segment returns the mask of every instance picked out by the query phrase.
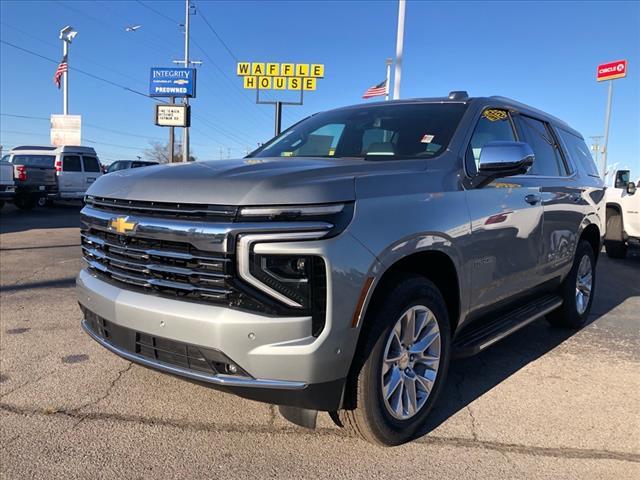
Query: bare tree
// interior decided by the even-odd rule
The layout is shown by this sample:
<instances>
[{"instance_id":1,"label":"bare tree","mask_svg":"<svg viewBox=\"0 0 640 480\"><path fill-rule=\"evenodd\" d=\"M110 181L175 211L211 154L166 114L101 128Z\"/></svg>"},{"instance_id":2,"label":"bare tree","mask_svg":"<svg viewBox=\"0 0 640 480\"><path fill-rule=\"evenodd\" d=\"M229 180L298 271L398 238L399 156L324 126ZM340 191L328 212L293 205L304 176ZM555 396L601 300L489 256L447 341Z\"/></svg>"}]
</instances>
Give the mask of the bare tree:
<instances>
[{"instance_id":1,"label":"bare tree","mask_svg":"<svg viewBox=\"0 0 640 480\"><path fill-rule=\"evenodd\" d=\"M144 151L144 155L145 159L162 163L169 163L169 150L168 143L164 143L155 141L150 143L150 147ZM177 151L174 152L174 162L182 162L182 153L180 148L176 148ZM195 155L191 154L189 156L190 161L195 161L196 159Z\"/></svg>"}]
</instances>

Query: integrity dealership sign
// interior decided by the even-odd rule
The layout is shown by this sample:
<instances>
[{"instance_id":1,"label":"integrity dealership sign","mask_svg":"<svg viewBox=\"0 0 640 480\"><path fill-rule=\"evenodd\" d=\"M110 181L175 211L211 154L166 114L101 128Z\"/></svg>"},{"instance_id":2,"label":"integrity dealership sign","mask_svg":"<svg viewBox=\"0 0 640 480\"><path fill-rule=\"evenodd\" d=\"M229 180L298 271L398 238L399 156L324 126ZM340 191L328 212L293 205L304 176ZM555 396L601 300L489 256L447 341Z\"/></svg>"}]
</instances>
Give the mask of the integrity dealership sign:
<instances>
[{"instance_id":1,"label":"integrity dealership sign","mask_svg":"<svg viewBox=\"0 0 640 480\"><path fill-rule=\"evenodd\" d=\"M626 76L627 66L627 60L621 60L614 62L598 65L597 70L597 81L614 80L612 79L622 78Z\"/></svg>"},{"instance_id":2,"label":"integrity dealership sign","mask_svg":"<svg viewBox=\"0 0 640 480\"><path fill-rule=\"evenodd\" d=\"M164 68L152 67L150 74L150 80L149 95L156 97L196 97L196 70L192 68Z\"/></svg>"}]
</instances>

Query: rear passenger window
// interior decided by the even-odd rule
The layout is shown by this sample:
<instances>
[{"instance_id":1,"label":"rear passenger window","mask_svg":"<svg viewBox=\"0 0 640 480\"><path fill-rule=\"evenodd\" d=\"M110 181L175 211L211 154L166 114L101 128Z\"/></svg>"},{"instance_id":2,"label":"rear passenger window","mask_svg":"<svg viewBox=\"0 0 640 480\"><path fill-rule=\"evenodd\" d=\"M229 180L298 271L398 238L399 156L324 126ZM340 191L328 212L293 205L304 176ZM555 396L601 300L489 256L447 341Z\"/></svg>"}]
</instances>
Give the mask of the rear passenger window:
<instances>
[{"instance_id":1,"label":"rear passenger window","mask_svg":"<svg viewBox=\"0 0 640 480\"><path fill-rule=\"evenodd\" d=\"M573 161L574 165L578 166L583 173L590 176L599 177L598 170L590 151L585 142L582 138L573 134L560 129L559 134L566 146L569 155Z\"/></svg>"},{"instance_id":2,"label":"rear passenger window","mask_svg":"<svg viewBox=\"0 0 640 480\"><path fill-rule=\"evenodd\" d=\"M63 172L78 172L82 171L81 167L80 158L79 156L67 156L69 155L63 157Z\"/></svg>"},{"instance_id":3,"label":"rear passenger window","mask_svg":"<svg viewBox=\"0 0 640 480\"><path fill-rule=\"evenodd\" d=\"M97 158L93 157L83 156L84 168L85 172L100 172L100 166L98 161Z\"/></svg>"},{"instance_id":4,"label":"rear passenger window","mask_svg":"<svg viewBox=\"0 0 640 480\"><path fill-rule=\"evenodd\" d=\"M516 140L509 114L506 110L498 109L487 109L482 114L474 131L469 144L466 155L466 163L470 174L475 174L477 171L481 150L488 143L495 141L514 141Z\"/></svg>"},{"instance_id":5,"label":"rear passenger window","mask_svg":"<svg viewBox=\"0 0 640 480\"><path fill-rule=\"evenodd\" d=\"M541 121L525 116L520 116L521 123L524 135L524 139L531 147L534 153L535 157L534 163L528 173L529 175L552 176L562 176L566 175L566 170L557 144L547 124Z\"/></svg>"}]
</instances>

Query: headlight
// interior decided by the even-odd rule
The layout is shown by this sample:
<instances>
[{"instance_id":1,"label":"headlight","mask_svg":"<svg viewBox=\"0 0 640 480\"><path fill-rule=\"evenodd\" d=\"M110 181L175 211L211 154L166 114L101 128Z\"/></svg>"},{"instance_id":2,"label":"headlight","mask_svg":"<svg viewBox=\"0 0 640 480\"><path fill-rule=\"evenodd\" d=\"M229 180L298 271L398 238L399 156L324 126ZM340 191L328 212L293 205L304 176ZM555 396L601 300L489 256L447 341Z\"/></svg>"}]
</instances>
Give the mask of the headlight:
<instances>
[{"instance_id":1,"label":"headlight","mask_svg":"<svg viewBox=\"0 0 640 480\"><path fill-rule=\"evenodd\" d=\"M314 270L324 270L324 263L320 257L289 255L265 255L252 253L250 263L250 272L252 276L274 291L280 294L279 298L289 305L307 309L312 306L313 281L316 276Z\"/></svg>"}]
</instances>

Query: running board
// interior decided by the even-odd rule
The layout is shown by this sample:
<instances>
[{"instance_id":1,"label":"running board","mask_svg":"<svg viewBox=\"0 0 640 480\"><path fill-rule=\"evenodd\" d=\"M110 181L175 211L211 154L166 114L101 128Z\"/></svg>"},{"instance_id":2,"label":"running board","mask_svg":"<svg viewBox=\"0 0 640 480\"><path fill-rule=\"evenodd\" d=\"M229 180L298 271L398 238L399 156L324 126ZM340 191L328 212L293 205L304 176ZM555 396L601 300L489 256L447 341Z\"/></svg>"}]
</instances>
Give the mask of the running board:
<instances>
[{"instance_id":1,"label":"running board","mask_svg":"<svg viewBox=\"0 0 640 480\"><path fill-rule=\"evenodd\" d=\"M472 356L478 353L552 311L562 305L562 299L556 295L545 295L496 318L483 322L475 322L462 330L453 343L453 354L456 358Z\"/></svg>"}]
</instances>

